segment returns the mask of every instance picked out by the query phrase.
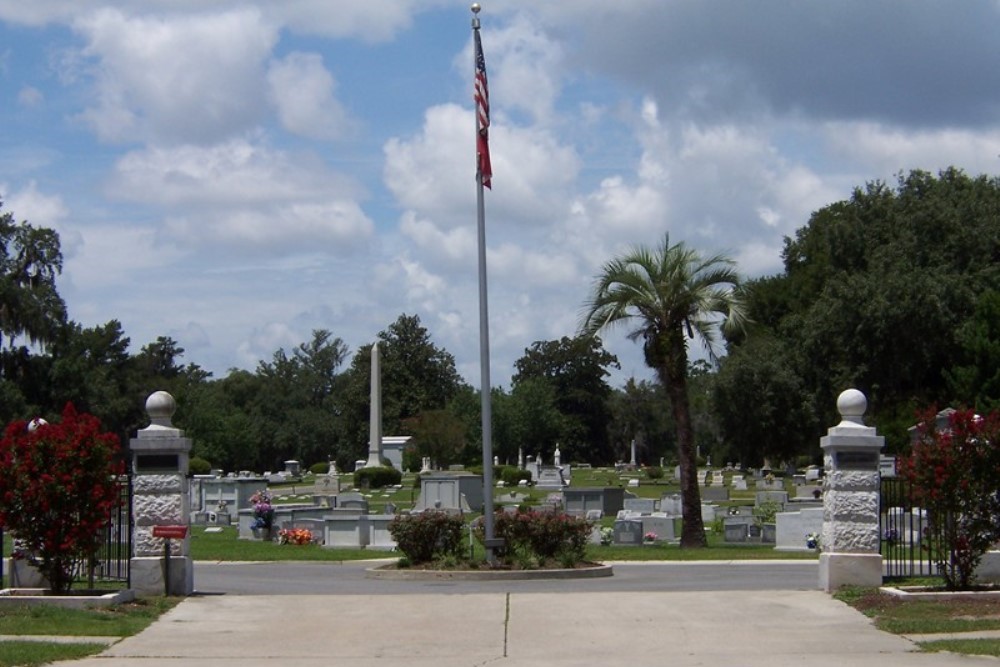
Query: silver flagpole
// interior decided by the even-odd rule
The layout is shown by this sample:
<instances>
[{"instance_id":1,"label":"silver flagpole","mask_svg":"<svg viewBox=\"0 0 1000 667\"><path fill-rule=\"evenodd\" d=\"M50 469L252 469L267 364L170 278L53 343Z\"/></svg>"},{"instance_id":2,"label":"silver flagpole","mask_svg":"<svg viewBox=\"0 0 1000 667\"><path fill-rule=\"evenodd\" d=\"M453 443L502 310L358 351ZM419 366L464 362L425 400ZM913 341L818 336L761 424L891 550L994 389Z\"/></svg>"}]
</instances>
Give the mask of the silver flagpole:
<instances>
[{"instance_id":1,"label":"silver flagpole","mask_svg":"<svg viewBox=\"0 0 1000 667\"><path fill-rule=\"evenodd\" d=\"M474 112L477 142L477 167L476 172L477 196L478 244L478 269L479 289L481 390L484 524L486 555L487 561L492 564L496 562L495 549L503 545L497 543L494 532L492 430L488 306L487 289L485 213L483 176L478 155L478 138L481 129L478 108ZM470 8L473 13L472 24L474 38L478 37L480 26L478 15L481 9L480 3L473 3ZM474 45L473 56L475 61L478 55Z\"/></svg>"}]
</instances>

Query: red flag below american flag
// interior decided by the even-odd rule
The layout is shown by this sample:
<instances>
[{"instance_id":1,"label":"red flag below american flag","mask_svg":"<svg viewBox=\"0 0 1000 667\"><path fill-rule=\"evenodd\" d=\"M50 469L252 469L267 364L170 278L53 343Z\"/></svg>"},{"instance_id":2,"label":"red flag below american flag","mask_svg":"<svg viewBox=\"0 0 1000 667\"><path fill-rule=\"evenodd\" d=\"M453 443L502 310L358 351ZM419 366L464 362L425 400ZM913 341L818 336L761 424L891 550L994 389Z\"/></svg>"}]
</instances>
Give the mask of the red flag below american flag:
<instances>
[{"instance_id":1,"label":"red flag below american flag","mask_svg":"<svg viewBox=\"0 0 1000 667\"><path fill-rule=\"evenodd\" d=\"M488 136L490 123L489 98L485 62L478 28L474 33L476 56L474 95L477 117L477 169L483 185L491 188L491 181L492 171L489 150Z\"/></svg>"}]
</instances>

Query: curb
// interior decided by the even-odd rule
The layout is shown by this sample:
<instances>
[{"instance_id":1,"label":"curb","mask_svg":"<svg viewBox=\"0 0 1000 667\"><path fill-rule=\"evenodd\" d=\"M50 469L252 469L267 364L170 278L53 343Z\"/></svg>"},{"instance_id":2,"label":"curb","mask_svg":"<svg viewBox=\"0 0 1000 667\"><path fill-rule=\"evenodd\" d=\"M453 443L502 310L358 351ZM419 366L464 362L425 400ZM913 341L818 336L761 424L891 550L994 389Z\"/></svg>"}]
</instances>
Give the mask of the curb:
<instances>
[{"instance_id":1,"label":"curb","mask_svg":"<svg viewBox=\"0 0 1000 667\"><path fill-rule=\"evenodd\" d=\"M485 581L534 580L547 579L581 579L607 577L614 575L612 565L603 564L592 567L569 569L535 570L437 570L397 569L393 566L383 566L367 569L365 575L366 579L375 579L405 581L429 581L440 580Z\"/></svg>"},{"instance_id":2,"label":"curb","mask_svg":"<svg viewBox=\"0 0 1000 667\"><path fill-rule=\"evenodd\" d=\"M125 638L120 636L76 636L54 635L0 635L0 642L20 641L31 642L39 642L61 644L99 644L110 646L115 644Z\"/></svg>"}]
</instances>

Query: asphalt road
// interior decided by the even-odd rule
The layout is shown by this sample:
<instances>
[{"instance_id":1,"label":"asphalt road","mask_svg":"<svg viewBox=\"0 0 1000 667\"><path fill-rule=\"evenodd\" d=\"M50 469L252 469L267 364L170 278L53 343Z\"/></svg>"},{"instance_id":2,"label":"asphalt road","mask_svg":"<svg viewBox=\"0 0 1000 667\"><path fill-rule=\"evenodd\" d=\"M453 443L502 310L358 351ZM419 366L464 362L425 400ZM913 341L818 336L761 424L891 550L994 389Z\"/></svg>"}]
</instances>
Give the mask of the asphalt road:
<instances>
[{"instance_id":1,"label":"asphalt road","mask_svg":"<svg viewBox=\"0 0 1000 667\"><path fill-rule=\"evenodd\" d=\"M438 593L455 594L499 592L546 593L565 592L649 592L818 590L818 564L814 561L773 561L613 563L614 576L592 579L477 581L394 581L365 578L365 570L375 564L371 562L322 563L318 562L216 563L198 561L194 567L195 593L206 595L397 595Z\"/></svg>"}]
</instances>

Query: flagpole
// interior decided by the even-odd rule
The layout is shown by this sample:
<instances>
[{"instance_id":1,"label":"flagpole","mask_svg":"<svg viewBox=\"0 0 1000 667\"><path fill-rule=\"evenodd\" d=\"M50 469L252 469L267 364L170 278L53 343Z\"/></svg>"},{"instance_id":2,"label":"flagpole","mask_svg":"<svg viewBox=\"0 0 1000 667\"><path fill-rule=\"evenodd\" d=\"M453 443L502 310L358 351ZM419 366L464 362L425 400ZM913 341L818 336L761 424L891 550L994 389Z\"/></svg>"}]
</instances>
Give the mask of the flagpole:
<instances>
[{"instance_id":1,"label":"flagpole","mask_svg":"<svg viewBox=\"0 0 1000 667\"><path fill-rule=\"evenodd\" d=\"M477 108L474 112L477 142L477 166L476 173L477 195L478 266L480 330L481 401L483 474L484 541L487 562L496 563L495 549L503 545L495 539L494 522L491 387L490 372L488 301L486 262L486 242L484 188L484 177L479 156L480 116ZM471 7L474 44L478 45L480 24L478 16L481 9L480 3L473 3ZM480 54L474 46L473 53L477 65Z\"/></svg>"}]
</instances>

